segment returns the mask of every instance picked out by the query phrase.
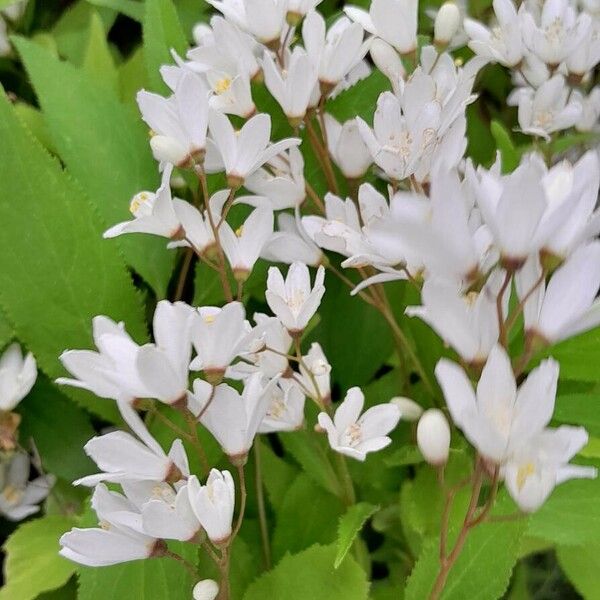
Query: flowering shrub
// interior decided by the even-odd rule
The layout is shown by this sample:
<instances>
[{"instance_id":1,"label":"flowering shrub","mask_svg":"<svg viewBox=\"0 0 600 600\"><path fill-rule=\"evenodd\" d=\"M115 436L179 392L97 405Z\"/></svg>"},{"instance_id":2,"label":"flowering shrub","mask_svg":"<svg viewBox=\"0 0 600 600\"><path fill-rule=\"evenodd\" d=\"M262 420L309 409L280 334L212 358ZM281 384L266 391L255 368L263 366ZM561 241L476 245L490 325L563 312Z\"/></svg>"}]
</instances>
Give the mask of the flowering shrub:
<instances>
[{"instance_id":1,"label":"flowering shrub","mask_svg":"<svg viewBox=\"0 0 600 600\"><path fill-rule=\"evenodd\" d=\"M600 305L599 113L600 7L596 1L546 0L421 4L413 0L373 0L357 6L307 0L208 0L208 4L171 0L82 0L62 11L34 4L1 2L0 42L7 93L0 100L0 222L0 346L0 513L8 523L3 594L10 599L67 598L356 600L575 597L595 598L600 514L599 453ZM535 578L553 569L560 575L540 590Z\"/></svg>"}]
</instances>

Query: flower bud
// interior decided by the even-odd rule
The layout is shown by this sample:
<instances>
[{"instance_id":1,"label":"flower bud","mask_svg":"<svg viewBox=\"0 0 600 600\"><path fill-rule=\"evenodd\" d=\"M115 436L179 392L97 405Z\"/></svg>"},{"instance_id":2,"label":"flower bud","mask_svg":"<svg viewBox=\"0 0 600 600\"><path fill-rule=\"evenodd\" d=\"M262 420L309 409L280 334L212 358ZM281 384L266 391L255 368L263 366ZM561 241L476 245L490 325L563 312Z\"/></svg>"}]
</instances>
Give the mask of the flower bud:
<instances>
[{"instance_id":1,"label":"flower bud","mask_svg":"<svg viewBox=\"0 0 600 600\"><path fill-rule=\"evenodd\" d=\"M443 4L440 8L436 16L434 26L434 46L445 48L450 42L458 30L460 23L460 12L456 4L450 1Z\"/></svg>"},{"instance_id":2,"label":"flower bud","mask_svg":"<svg viewBox=\"0 0 600 600\"><path fill-rule=\"evenodd\" d=\"M370 54L373 61L377 67L390 81L395 82L404 77L405 70L400 57L393 47L381 39L375 38L372 42L370 48Z\"/></svg>"},{"instance_id":3,"label":"flower bud","mask_svg":"<svg viewBox=\"0 0 600 600\"><path fill-rule=\"evenodd\" d=\"M162 162L166 162L176 166L180 166L186 164L189 158L187 149L173 138L159 135L154 135L149 142L155 159Z\"/></svg>"},{"instance_id":4,"label":"flower bud","mask_svg":"<svg viewBox=\"0 0 600 600\"><path fill-rule=\"evenodd\" d=\"M214 600L218 594L219 588L217 582L211 579L200 580L194 587L193 590L193 600Z\"/></svg>"},{"instance_id":5,"label":"flower bud","mask_svg":"<svg viewBox=\"0 0 600 600\"><path fill-rule=\"evenodd\" d=\"M418 420L424 412L421 406L409 398L399 396L391 399L390 402L400 408L401 418L405 421L414 422Z\"/></svg>"},{"instance_id":6,"label":"flower bud","mask_svg":"<svg viewBox=\"0 0 600 600\"><path fill-rule=\"evenodd\" d=\"M445 464L448 459L450 443L450 430L448 422L442 411L438 409L428 409L420 418L417 428L417 444L423 456L428 463L434 466L440 466Z\"/></svg>"}]
</instances>

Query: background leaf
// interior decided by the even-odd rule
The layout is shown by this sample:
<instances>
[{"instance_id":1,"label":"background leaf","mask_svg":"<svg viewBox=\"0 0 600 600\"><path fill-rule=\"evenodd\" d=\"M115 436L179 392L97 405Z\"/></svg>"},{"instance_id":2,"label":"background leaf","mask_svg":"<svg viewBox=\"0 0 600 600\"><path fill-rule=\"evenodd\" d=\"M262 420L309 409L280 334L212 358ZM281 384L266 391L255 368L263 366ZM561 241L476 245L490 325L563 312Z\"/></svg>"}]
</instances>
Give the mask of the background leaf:
<instances>
[{"instance_id":1,"label":"background leaf","mask_svg":"<svg viewBox=\"0 0 600 600\"><path fill-rule=\"evenodd\" d=\"M337 551L334 565L336 569L338 568L351 548L356 537L368 519L377 511L379 507L367 503L361 502L350 507L344 515L340 519L338 527Z\"/></svg>"}]
</instances>

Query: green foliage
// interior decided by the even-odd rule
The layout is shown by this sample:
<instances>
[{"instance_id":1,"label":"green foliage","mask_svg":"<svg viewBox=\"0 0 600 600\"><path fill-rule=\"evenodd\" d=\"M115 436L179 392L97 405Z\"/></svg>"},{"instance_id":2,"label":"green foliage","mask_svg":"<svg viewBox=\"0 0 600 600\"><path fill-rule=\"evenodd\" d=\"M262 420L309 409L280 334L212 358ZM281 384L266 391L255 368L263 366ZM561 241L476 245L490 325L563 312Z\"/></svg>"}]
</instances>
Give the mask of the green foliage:
<instances>
[{"instance_id":1,"label":"green foliage","mask_svg":"<svg viewBox=\"0 0 600 600\"><path fill-rule=\"evenodd\" d=\"M502 164L502 169L503 173L508 173L513 171L519 164L522 152L515 146L510 134L502 124L500 121L495 120L491 122L490 129L493 136L496 142L496 148L500 151Z\"/></svg>"},{"instance_id":2,"label":"green foliage","mask_svg":"<svg viewBox=\"0 0 600 600\"><path fill-rule=\"evenodd\" d=\"M86 48L82 65L86 72L99 84L106 88L107 93L116 92L118 88L118 76L110 49L108 45L102 21L97 12L93 13L91 17L88 44Z\"/></svg>"},{"instance_id":3,"label":"green foliage","mask_svg":"<svg viewBox=\"0 0 600 600\"><path fill-rule=\"evenodd\" d=\"M285 493L299 473L298 469L278 456L260 439L255 442L255 451L258 444L259 449L263 475L263 482L269 501L275 510L279 510L284 499Z\"/></svg>"},{"instance_id":4,"label":"green foliage","mask_svg":"<svg viewBox=\"0 0 600 600\"><path fill-rule=\"evenodd\" d=\"M585 426L590 435L600 436L600 396L596 393L592 394L577 394L561 396L557 398L553 420L561 423Z\"/></svg>"},{"instance_id":5,"label":"green foliage","mask_svg":"<svg viewBox=\"0 0 600 600\"><path fill-rule=\"evenodd\" d=\"M262 600L266 598L294 600L367 600L368 584L364 572L351 557L347 557L337 570L333 566L336 553L336 546L322 546L316 545L298 554L285 556L273 570L265 574L249 587L244 596L244 600Z\"/></svg>"},{"instance_id":6,"label":"green foliage","mask_svg":"<svg viewBox=\"0 0 600 600\"><path fill-rule=\"evenodd\" d=\"M76 565L58 554L59 547L58 538L75 524L72 517L51 515L22 524L7 540L3 548L6 554L4 569L5 583L0 592L0 600L33 600L41 593L59 588L66 583L75 571Z\"/></svg>"},{"instance_id":7,"label":"green foliage","mask_svg":"<svg viewBox=\"0 0 600 600\"><path fill-rule=\"evenodd\" d=\"M389 89L390 85L388 80L379 70L374 70L369 76L338 96L327 104L327 110L337 119L342 122L359 116L364 119L369 123L371 123L380 93Z\"/></svg>"},{"instance_id":8,"label":"green foliage","mask_svg":"<svg viewBox=\"0 0 600 600\"><path fill-rule=\"evenodd\" d=\"M127 210L129 198L143 189L155 190L158 185L158 175L148 145L145 129L140 119L121 104L116 96L86 73L56 59L43 49L23 39L18 39L17 46L36 90L53 140L69 171L81 184L104 220L103 228L132 217ZM129 264L147 281L151 284L159 297L164 296L171 271L173 256L165 250L165 241L154 237L136 235L103 242L102 244L121 247Z\"/></svg>"},{"instance_id":9,"label":"green foliage","mask_svg":"<svg viewBox=\"0 0 600 600\"><path fill-rule=\"evenodd\" d=\"M338 526L337 551L334 565L336 569L340 566L353 544L356 537L366 522L380 507L362 502L350 507L347 511L340 519Z\"/></svg>"},{"instance_id":10,"label":"green foliage","mask_svg":"<svg viewBox=\"0 0 600 600\"><path fill-rule=\"evenodd\" d=\"M600 330L595 329L564 341L550 348L543 353L544 356L551 356L560 362L560 371L561 379L594 382L600 381L600 370L598 366L600 359Z\"/></svg>"},{"instance_id":11,"label":"green foliage","mask_svg":"<svg viewBox=\"0 0 600 600\"><path fill-rule=\"evenodd\" d=\"M600 589L598 585L598 573L600 569L600 545L596 541L582 546L559 546L557 549L557 555L560 565L577 590L585 600L600 600Z\"/></svg>"},{"instance_id":12,"label":"green foliage","mask_svg":"<svg viewBox=\"0 0 600 600\"><path fill-rule=\"evenodd\" d=\"M117 11L137 21L142 23L144 11L144 3L134 0L87 0L89 3L99 7L104 7Z\"/></svg>"},{"instance_id":13,"label":"green foliage","mask_svg":"<svg viewBox=\"0 0 600 600\"><path fill-rule=\"evenodd\" d=\"M90 324L93 316L103 314L126 321L132 334L139 339L146 337L139 298L116 248L101 239L102 226L85 195L38 143L15 116L6 98L0 99L0 137L4 140L0 147L0 195L6 199L19 199L18 209L8 201L0 203L0 217L5 232L0 237L0 304L19 337L36 356L39 366L52 378L63 374L57 358L64 349L89 346L91 342ZM96 399L88 403L102 413L104 401Z\"/></svg>"}]
</instances>

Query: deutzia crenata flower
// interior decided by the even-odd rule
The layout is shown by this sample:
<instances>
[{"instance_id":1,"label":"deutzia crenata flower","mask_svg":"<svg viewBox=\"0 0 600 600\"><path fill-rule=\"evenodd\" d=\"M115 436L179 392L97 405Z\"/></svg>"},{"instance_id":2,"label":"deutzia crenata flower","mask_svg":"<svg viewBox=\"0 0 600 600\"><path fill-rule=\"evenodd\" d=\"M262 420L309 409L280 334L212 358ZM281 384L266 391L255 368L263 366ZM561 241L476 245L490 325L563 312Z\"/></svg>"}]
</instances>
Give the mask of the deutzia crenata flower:
<instances>
[{"instance_id":1,"label":"deutzia crenata flower","mask_svg":"<svg viewBox=\"0 0 600 600\"><path fill-rule=\"evenodd\" d=\"M327 136L327 142L329 151L334 161L345 177L353 179L359 179L366 173L372 163L372 157L361 136L355 119L349 120L341 124L333 117L329 114L325 114L325 125Z\"/></svg>"},{"instance_id":2,"label":"deutzia crenata flower","mask_svg":"<svg viewBox=\"0 0 600 600\"><path fill-rule=\"evenodd\" d=\"M153 322L154 344L146 344L139 349L136 359L136 367L141 381L148 391L148 396L167 404L173 404L186 401L188 386L188 369L191 358L191 332L193 320L196 314L190 306L182 302L171 303L164 300L158 303L154 315Z\"/></svg>"},{"instance_id":3,"label":"deutzia crenata flower","mask_svg":"<svg viewBox=\"0 0 600 600\"><path fill-rule=\"evenodd\" d=\"M173 539L181 541L193 541L202 528L191 506L189 494L190 489L189 483L182 485L176 492L170 485L155 486L154 492L151 498L141 506L143 529L145 533L157 538L166 539Z\"/></svg>"},{"instance_id":4,"label":"deutzia crenata flower","mask_svg":"<svg viewBox=\"0 0 600 600\"><path fill-rule=\"evenodd\" d=\"M273 211L267 207L262 207L254 210L242 225L235 232L225 220L220 227L220 239L222 247L236 279L243 281L248 277L268 240L272 236L274 225L274 218Z\"/></svg>"},{"instance_id":5,"label":"deutzia crenata flower","mask_svg":"<svg viewBox=\"0 0 600 600\"><path fill-rule=\"evenodd\" d=\"M423 306L406 308L406 315L417 316L423 320L468 363L481 366L486 360L499 335L496 298L500 288L502 275L498 273L494 273L480 292L473 291L463 295L455 284L432 279L425 282L422 291ZM509 301L506 293L503 300L504 306Z\"/></svg>"},{"instance_id":6,"label":"deutzia crenata flower","mask_svg":"<svg viewBox=\"0 0 600 600\"><path fill-rule=\"evenodd\" d=\"M598 474L596 468L568 464L571 459L588 443L588 435L584 428L576 427L562 426L556 429L547 429L531 439L510 458L501 470L507 490L522 511L532 512L540 508L556 486L566 481L576 478L595 478Z\"/></svg>"},{"instance_id":7,"label":"deutzia crenata flower","mask_svg":"<svg viewBox=\"0 0 600 600\"><path fill-rule=\"evenodd\" d=\"M573 96L562 75L558 74L542 84L536 91L530 88L521 88L509 100L509 104L518 104L518 120L520 128L524 133L550 139L550 134L572 127L578 122L582 114L582 106L577 96Z\"/></svg>"},{"instance_id":8,"label":"deutzia crenata flower","mask_svg":"<svg viewBox=\"0 0 600 600\"><path fill-rule=\"evenodd\" d=\"M265 52L263 63L264 78L266 87L281 107L288 120L295 125L302 121L310 104L312 92L318 80L316 65L301 46L296 46L293 51L285 56L286 63L284 69L277 66L269 53Z\"/></svg>"},{"instance_id":9,"label":"deutzia crenata flower","mask_svg":"<svg viewBox=\"0 0 600 600\"><path fill-rule=\"evenodd\" d=\"M287 20L290 25L297 25L303 17L318 6L323 0L288 0L287 9Z\"/></svg>"},{"instance_id":10,"label":"deutzia crenata flower","mask_svg":"<svg viewBox=\"0 0 600 600\"><path fill-rule=\"evenodd\" d=\"M226 18L246 31L262 43L266 45L277 43L285 25L287 2L283 0L210 0L209 4L221 12Z\"/></svg>"},{"instance_id":11,"label":"deutzia crenata flower","mask_svg":"<svg viewBox=\"0 0 600 600\"><path fill-rule=\"evenodd\" d=\"M189 368L193 370L202 371L209 381L213 380L218 383L231 363L241 352L245 351L249 341L250 325L246 320L244 306L238 302L232 302L221 308L208 306L198 308L198 316L192 324L192 341L197 354Z\"/></svg>"},{"instance_id":12,"label":"deutzia crenata flower","mask_svg":"<svg viewBox=\"0 0 600 600\"><path fill-rule=\"evenodd\" d=\"M512 0L493 0L494 11L498 24L490 30L480 23L471 19L465 19L464 24L465 31L470 39L468 46L478 55L508 67L515 67L521 63L525 49L522 37L521 20L514 5Z\"/></svg>"},{"instance_id":13,"label":"deutzia crenata flower","mask_svg":"<svg viewBox=\"0 0 600 600\"><path fill-rule=\"evenodd\" d=\"M137 101L144 120L152 130L151 146L156 160L182 166L198 161L202 162L205 151L208 117L208 90L198 75L184 71L178 81L174 94L169 99L143 90L137 93Z\"/></svg>"},{"instance_id":14,"label":"deutzia crenata flower","mask_svg":"<svg viewBox=\"0 0 600 600\"><path fill-rule=\"evenodd\" d=\"M583 40L591 24L591 17L584 12L578 14L574 5L568 0L548 0L542 5L538 23L530 11L525 11L520 14L523 39L528 48L544 62L554 69L568 57Z\"/></svg>"},{"instance_id":15,"label":"deutzia crenata flower","mask_svg":"<svg viewBox=\"0 0 600 600\"><path fill-rule=\"evenodd\" d=\"M417 47L418 0L372 0L368 13L363 9L352 6L345 7L344 12L352 19L358 23L368 32L382 39L391 45L402 54L412 53Z\"/></svg>"},{"instance_id":16,"label":"deutzia crenata flower","mask_svg":"<svg viewBox=\"0 0 600 600\"><path fill-rule=\"evenodd\" d=\"M194 600L215 600L219 592L219 587L216 581L210 579L206 579L200 581L194 586L192 594Z\"/></svg>"},{"instance_id":17,"label":"deutzia crenata flower","mask_svg":"<svg viewBox=\"0 0 600 600\"><path fill-rule=\"evenodd\" d=\"M209 117L209 125L211 134L215 144L221 156L230 187L238 188L242 185L247 177L274 157L292 146L297 146L301 141L296 138L288 138L273 144L269 142L271 131L271 120L268 114L258 114L248 120L237 134L226 115L210 110Z\"/></svg>"},{"instance_id":18,"label":"deutzia crenata flower","mask_svg":"<svg viewBox=\"0 0 600 600\"><path fill-rule=\"evenodd\" d=\"M399 396L391 399L390 402L398 407L400 411L402 420L404 421L411 422L418 421L424 411L422 407L413 400L406 397Z\"/></svg>"},{"instance_id":19,"label":"deutzia crenata flower","mask_svg":"<svg viewBox=\"0 0 600 600\"><path fill-rule=\"evenodd\" d=\"M527 334L547 344L555 343L593 328L600 324L600 301L595 299L600 287L600 242L595 241L577 249L572 255L552 276L547 286L540 281L541 269L539 264L534 258L530 259L516 279L518 293L520 298L526 298L524 309L525 330Z\"/></svg>"},{"instance_id":20,"label":"deutzia crenata flower","mask_svg":"<svg viewBox=\"0 0 600 600\"><path fill-rule=\"evenodd\" d=\"M304 389L308 395L320 404L328 404L331 399L331 384L330 379L331 367L320 345L316 342L311 344L309 351L303 358L299 366L301 375L300 380Z\"/></svg>"},{"instance_id":21,"label":"deutzia crenata flower","mask_svg":"<svg viewBox=\"0 0 600 600\"><path fill-rule=\"evenodd\" d=\"M329 444L333 450L361 461L365 460L367 453L380 450L391 444L391 439L386 435L395 428L400 418L400 410L396 405L388 403L378 405L370 408L361 415L364 404L364 395L359 387L353 387L348 391L344 400L337 408L333 420L326 412L321 412L318 417L319 425L327 432Z\"/></svg>"},{"instance_id":22,"label":"deutzia crenata flower","mask_svg":"<svg viewBox=\"0 0 600 600\"><path fill-rule=\"evenodd\" d=\"M306 50L310 58L317 67L319 80L322 92L328 94L348 75L353 68L360 64L368 49L367 45L363 43L363 28L357 24L344 17L337 19L326 33L325 19L317 11L311 11L305 18L302 29L302 36Z\"/></svg>"},{"instance_id":23,"label":"deutzia crenata flower","mask_svg":"<svg viewBox=\"0 0 600 600\"><path fill-rule=\"evenodd\" d=\"M554 407L559 369L558 363L552 359L547 359L530 372L526 380L517 388L509 357L501 346L497 345L491 351L478 383L476 395L464 370L456 364L446 359L441 359L436 366L435 372L454 422L483 456L496 464L502 464L517 450L533 437L542 432L551 419Z\"/></svg>"},{"instance_id":24,"label":"deutzia crenata flower","mask_svg":"<svg viewBox=\"0 0 600 600\"><path fill-rule=\"evenodd\" d=\"M583 96L576 92L574 93L581 103L582 107L582 114L575 126L578 131L584 132L597 131L599 127L600 119L600 86L595 86L587 96Z\"/></svg>"},{"instance_id":25,"label":"deutzia crenata flower","mask_svg":"<svg viewBox=\"0 0 600 600\"><path fill-rule=\"evenodd\" d=\"M434 24L434 45L438 48L444 48L448 46L456 34L461 24L461 13L459 8L456 3L452 1L448 1L441 6L435 17Z\"/></svg>"},{"instance_id":26,"label":"deutzia crenata flower","mask_svg":"<svg viewBox=\"0 0 600 600\"><path fill-rule=\"evenodd\" d=\"M306 196L304 173L304 160L301 152L296 146L292 146L287 152L283 152L269 160L263 167L257 170L246 178L244 187L255 194L266 197L270 202L273 210L281 210L298 206L303 202Z\"/></svg>"},{"instance_id":27,"label":"deutzia crenata flower","mask_svg":"<svg viewBox=\"0 0 600 600\"><path fill-rule=\"evenodd\" d=\"M141 531L141 517L138 506L126 497L116 492L109 491L104 484L99 484L95 488L91 503L99 519L99 527L86 529L74 528L60 538L61 549L59 553L64 557L81 564L94 567L105 566L162 555L165 549L164 542L146 534Z\"/></svg>"},{"instance_id":28,"label":"deutzia crenata flower","mask_svg":"<svg viewBox=\"0 0 600 600\"><path fill-rule=\"evenodd\" d=\"M318 268L313 288L311 288L309 268L305 264L295 261L289 268L285 281L280 270L274 266L269 268L267 283L266 298L269 307L291 334L297 336L303 331L317 310L325 291L324 283L325 271L323 265Z\"/></svg>"},{"instance_id":29,"label":"deutzia crenata flower","mask_svg":"<svg viewBox=\"0 0 600 600\"><path fill-rule=\"evenodd\" d=\"M406 77L406 71L400 57L395 49L382 39L378 38L373 38L370 43L369 50L371 58L378 69L387 77L391 84L394 93L399 94L402 88L402 82Z\"/></svg>"},{"instance_id":30,"label":"deutzia crenata flower","mask_svg":"<svg viewBox=\"0 0 600 600\"><path fill-rule=\"evenodd\" d=\"M55 482L55 477L51 475L43 475L29 481L30 471L30 458L26 453L18 451L10 457L9 461L2 464L2 487L0 491L0 515L11 521L19 521L39 511L39 503L46 498Z\"/></svg>"},{"instance_id":31,"label":"deutzia crenata flower","mask_svg":"<svg viewBox=\"0 0 600 600\"><path fill-rule=\"evenodd\" d=\"M590 26L576 47L569 55L566 60L566 66L569 73L569 78L577 82L582 80L588 71L592 70L600 61L600 27L597 23L596 27Z\"/></svg>"},{"instance_id":32,"label":"deutzia crenata flower","mask_svg":"<svg viewBox=\"0 0 600 600\"><path fill-rule=\"evenodd\" d=\"M130 204L130 211L135 219L120 223L110 228L103 234L103 238L112 238L127 233L147 233L173 239L183 238L184 233L178 218L175 212L171 195L170 182L173 166L168 163L163 172L161 185L156 193L145 191L136 194Z\"/></svg>"},{"instance_id":33,"label":"deutzia crenata flower","mask_svg":"<svg viewBox=\"0 0 600 600\"><path fill-rule=\"evenodd\" d=\"M419 419L417 427L417 444L420 451L427 462L433 466L439 467L447 463L449 454L451 434L448 422L443 412L438 409L427 409Z\"/></svg>"},{"instance_id":34,"label":"deutzia crenata flower","mask_svg":"<svg viewBox=\"0 0 600 600\"><path fill-rule=\"evenodd\" d=\"M37 378L37 368L35 359L32 353L28 353L24 359L21 349L18 343L12 343L4 352L0 358L0 411L10 411L14 409L25 396L29 393Z\"/></svg>"},{"instance_id":35,"label":"deutzia crenata flower","mask_svg":"<svg viewBox=\"0 0 600 600\"><path fill-rule=\"evenodd\" d=\"M298 261L314 267L318 266L324 259L323 253L320 249L310 238L304 230L301 222L297 219L288 214L282 213L277 216L278 230L273 233L263 248L261 257L272 262L281 262L289 264Z\"/></svg>"},{"instance_id":36,"label":"deutzia crenata flower","mask_svg":"<svg viewBox=\"0 0 600 600\"><path fill-rule=\"evenodd\" d=\"M305 395L300 387L294 380L281 378L278 382L277 385L271 388L271 393L269 405L266 414L259 427L258 433L269 433L281 431L294 431L302 428L304 421L304 415Z\"/></svg>"},{"instance_id":37,"label":"deutzia crenata flower","mask_svg":"<svg viewBox=\"0 0 600 600\"><path fill-rule=\"evenodd\" d=\"M235 503L235 486L230 472L211 469L209 476L205 485L201 485L196 476L191 476L188 482L188 490L190 503L193 511L211 541L216 544L226 543L232 532L232 522Z\"/></svg>"},{"instance_id":38,"label":"deutzia crenata flower","mask_svg":"<svg viewBox=\"0 0 600 600\"><path fill-rule=\"evenodd\" d=\"M272 386L276 385L277 379L273 379L263 386L263 375L258 371L246 380L242 394L238 393L235 389L226 384L220 384L216 389L212 399L205 409L200 421L211 433L231 460L244 461L252 445L259 426L268 410ZM197 390L195 381L193 390Z\"/></svg>"},{"instance_id":39,"label":"deutzia crenata flower","mask_svg":"<svg viewBox=\"0 0 600 600\"><path fill-rule=\"evenodd\" d=\"M148 430L135 411L128 404L120 403L119 407L124 418L138 438L124 431L114 431L104 435L92 438L84 447L85 451L103 472L98 474L84 477L74 482L77 485L93 486L102 481L112 482L141 481L166 481L175 482L189 476L189 469L186 454L181 440L174 440L168 455L164 451Z\"/></svg>"}]
</instances>

